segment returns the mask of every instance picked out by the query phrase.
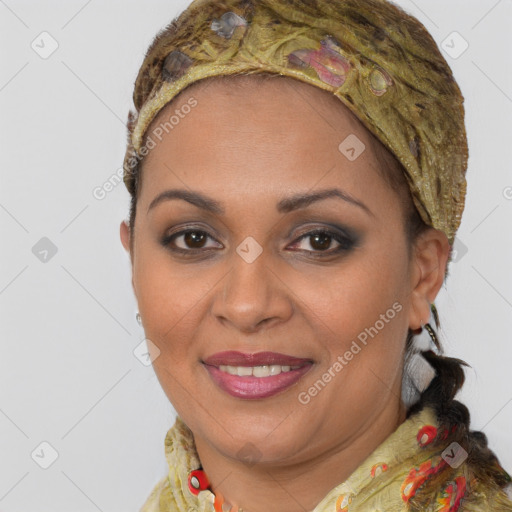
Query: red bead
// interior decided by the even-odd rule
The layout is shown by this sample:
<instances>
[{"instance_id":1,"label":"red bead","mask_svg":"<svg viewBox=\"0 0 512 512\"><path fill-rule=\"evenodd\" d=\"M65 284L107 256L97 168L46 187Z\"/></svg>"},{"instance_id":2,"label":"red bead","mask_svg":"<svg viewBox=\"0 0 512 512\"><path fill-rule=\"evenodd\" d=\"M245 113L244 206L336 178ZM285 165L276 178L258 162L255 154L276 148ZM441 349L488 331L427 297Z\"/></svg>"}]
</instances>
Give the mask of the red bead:
<instances>
[{"instance_id":1,"label":"red bead","mask_svg":"<svg viewBox=\"0 0 512 512\"><path fill-rule=\"evenodd\" d=\"M204 490L209 488L210 484L206 475L203 470L197 469L199 470L194 470L189 473L188 478L188 487L192 494L198 495L200 491Z\"/></svg>"},{"instance_id":2,"label":"red bead","mask_svg":"<svg viewBox=\"0 0 512 512\"><path fill-rule=\"evenodd\" d=\"M437 428L432 425L426 425L421 428L418 432L417 436L417 440L420 446L423 447L429 444L434 440L438 433Z\"/></svg>"}]
</instances>

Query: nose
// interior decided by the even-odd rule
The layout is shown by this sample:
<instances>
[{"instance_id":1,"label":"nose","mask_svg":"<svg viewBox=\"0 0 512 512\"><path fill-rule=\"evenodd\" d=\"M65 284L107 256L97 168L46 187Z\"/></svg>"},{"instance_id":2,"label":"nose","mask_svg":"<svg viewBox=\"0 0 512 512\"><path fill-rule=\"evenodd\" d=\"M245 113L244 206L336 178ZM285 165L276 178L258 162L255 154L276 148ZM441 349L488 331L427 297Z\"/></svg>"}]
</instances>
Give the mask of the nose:
<instances>
[{"instance_id":1,"label":"nose","mask_svg":"<svg viewBox=\"0 0 512 512\"><path fill-rule=\"evenodd\" d=\"M238 253L234 253L232 267L223 280L222 284L214 298L212 308L212 312L219 321L229 324L241 332L252 333L274 324L287 321L293 313L293 307L290 290L279 271L263 251L258 258L251 262L244 260Z\"/></svg>"}]
</instances>

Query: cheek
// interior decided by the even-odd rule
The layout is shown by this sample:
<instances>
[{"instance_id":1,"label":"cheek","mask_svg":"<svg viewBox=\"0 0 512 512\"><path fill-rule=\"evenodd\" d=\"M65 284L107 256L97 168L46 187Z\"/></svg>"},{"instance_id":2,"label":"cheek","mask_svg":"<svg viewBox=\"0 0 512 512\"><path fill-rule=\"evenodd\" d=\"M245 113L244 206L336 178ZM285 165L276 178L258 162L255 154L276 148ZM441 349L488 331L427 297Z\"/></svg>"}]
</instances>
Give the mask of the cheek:
<instances>
[{"instance_id":1,"label":"cheek","mask_svg":"<svg viewBox=\"0 0 512 512\"><path fill-rule=\"evenodd\" d=\"M314 288L303 282L297 293L304 301L303 314L308 317L318 345L318 353L324 353L316 378L323 378L326 371L331 373L323 379L333 383L326 386L329 390L318 403L325 401L325 406L337 399L341 409L350 404L374 402L385 396L397 381L407 329L406 303L407 297L406 281L401 266L395 263L404 257L397 251L382 251L378 253L369 251L337 271L326 274L324 279L316 276Z\"/></svg>"},{"instance_id":2,"label":"cheek","mask_svg":"<svg viewBox=\"0 0 512 512\"><path fill-rule=\"evenodd\" d=\"M298 302L304 304L303 314L309 316L310 320L326 339L336 342L339 350L343 350L348 343L369 328L377 322L382 336L389 339L403 330L405 323L405 302L407 298L406 278L402 265L395 263L403 260L403 256L397 251L381 251L365 250L339 266L304 275L296 279L293 288L294 295L300 298ZM379 321L383 315L383 323Z\"/></svg>"},{"instance_id":3,"label":"cheek","mask_svg":"<svg viewBox=\"0 0 512 512\"><path fill-rule=\"evenodd\" d=\"M202 307L215 282L207 273L203 273L203 279L197 278L197 270L192 269L193 265L179 265L172 261L170 256L164 248L151 248L141 243L135 260L133 273L139 309L144 322L146 336L157 344L162 351L177 350L185 343L186 339L195 328ZM178 342L183 339L183 343Z\"/></svg>"},{"instance_id":4,"label":"cheek","mask_svg":"<svg viewBox=\"0 0 512 512\"><path fill-rule=\"evenodd\" d=\"M197 358L191 340L198 327L211 285L207 272L202 280L185 265L178 265L172 261L166 250L141 245L134 266L134 280L137 290L138 308L143 320L145 335L158 349L157 355L152 364L161 386L173 406L183 418L194 417L194 410L200 406L191 394L190 390L195 388L196 376L191 371Z\"/></svg>"}]
</instances>

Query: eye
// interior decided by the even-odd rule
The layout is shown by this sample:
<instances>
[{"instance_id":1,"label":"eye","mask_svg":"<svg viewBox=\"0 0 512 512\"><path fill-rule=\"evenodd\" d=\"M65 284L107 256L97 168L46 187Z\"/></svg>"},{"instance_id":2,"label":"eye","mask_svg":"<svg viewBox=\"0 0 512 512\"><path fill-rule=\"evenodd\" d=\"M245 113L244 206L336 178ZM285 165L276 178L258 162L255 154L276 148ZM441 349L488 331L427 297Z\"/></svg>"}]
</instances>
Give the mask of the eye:
<instances>
[{"instance_id":1,"label":"eye","mask_svg":"<svg viewBox=\"0 0 512 512\"><path fill-rule=\"evenodd\" d=\"M208 239L214 240L207 232L196 229L188 229L166 236L161 242L163 246L167 247L172 251L184 253L191 253L205 249L211 249L206 244Z\"/></svg>"},{"instance_id":2,"label":"eye","mask_svg":"<svg viewBox=\"0 0 512 512\"><path fill-rule=\"evenodd\" d=\"M292 250L302 250L319 256L336 254L341 252L350 250L355 244L353 240L340 233L323 228L310 231L300 236L292 246ZM204 252L210 249L223 247L207 232L199 229L187 229L165 236L161 242L163 246L176 253L189 254ZM215 241L213 245L208 246L208 240ZM311 249L300 247L300 245L309 245ZM331 248L334 242L338 245L333 249Z\"/></svg>"},{"instance_id":3,"label":"eye","mask_svg":"<svg viewBox=\"0 0 512 512\"><path fill-rule=\"evenodd\" d=\"M354 243L352 240L342 234L324 229L316 229L301 236L298 240L292 247L296 247L298 242L308 240L310 241L303 245L308 245L313 249L302 249L307 252L318 253L333 254L349 250L353 247ZM331 246L334 240L339 245L334 249L328 250Z\"/></svg>"}]
</instances>

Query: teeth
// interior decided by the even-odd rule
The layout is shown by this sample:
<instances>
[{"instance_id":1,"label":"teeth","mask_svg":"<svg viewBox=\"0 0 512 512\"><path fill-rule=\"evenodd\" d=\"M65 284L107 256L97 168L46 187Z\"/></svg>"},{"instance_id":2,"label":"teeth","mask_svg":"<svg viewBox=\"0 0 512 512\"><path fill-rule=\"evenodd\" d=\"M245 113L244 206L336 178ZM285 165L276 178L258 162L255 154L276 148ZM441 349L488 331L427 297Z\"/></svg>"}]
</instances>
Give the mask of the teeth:
<instances>
[{"instance_id":1,"label":"teeth","mask_svg":"<svg viewBox=\"0 0 512 512\"><path fill-rule=\"evenodd\" d=\"M221 366L220 368L224 371L226 371L231 374L234 375L238 375L237 368L232 366Z\"/></svg>"},{"instance_id":2,"label":"teeth","mask_svg":"<svg viewBox=\"0 0 512 512\"><path fill-rule=\"evenodd\" d=\"M267 366L257 366L252 369L252 375L256 377L268 377L271 373L271 367ZM275 370L280 372L280 367ZM274 375L277 374L274 371Z\"/></svg>"},{"instance_id":3,"label":"teeth","mask_svg":"<svg viewBox=\"0 0 512 512\"><path fill-rule=\"evenodd\" d=\"M252 368L250 367L238 367L236 368L238 376L248 376L252 375Z\"/></svg>"},{"instance_id":4,"label":"teeth","mask_svg":"<svg viewBox=\"0 0 512 512\"><path fill-rule=\"evenodd\" d=\"M238 367L226 365L220 365L219 369L232 375L245 376L265 377L277 375L283 372L288 372L300 368L300 366L295 366L267 365L251 367L238 366Z\"/></svg>"}]
</instances>

